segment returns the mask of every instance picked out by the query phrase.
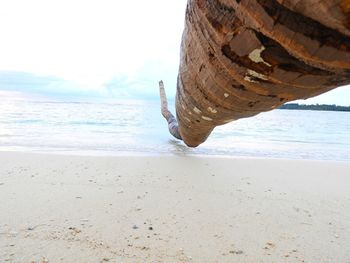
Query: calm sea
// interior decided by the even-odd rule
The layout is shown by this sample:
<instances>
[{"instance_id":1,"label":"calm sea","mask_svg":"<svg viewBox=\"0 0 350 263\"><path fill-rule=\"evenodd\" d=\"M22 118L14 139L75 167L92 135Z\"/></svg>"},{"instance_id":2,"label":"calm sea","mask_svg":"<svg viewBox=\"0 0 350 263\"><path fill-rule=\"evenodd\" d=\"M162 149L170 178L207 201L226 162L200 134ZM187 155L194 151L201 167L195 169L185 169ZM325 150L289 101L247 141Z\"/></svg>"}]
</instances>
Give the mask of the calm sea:
<instances>
[{"instance_id":1,"label":"calm sea","mask_svg":"<svg viewBox=\"0 0 350 263\"><path fill-rule=\"evenodd\" d=\"M342 112L300 111L276 110L261 114L253 118L243 119L217 128L203 145L194 149L189 148L169 135L165 121L161 116L158 101L122 101L110 103L58 102L3 100L0 105L0 150L62 153L96 155L140 154L215 155L246 157L263 157L350 161L350 113Z\"/></svg>"}]
</instances>

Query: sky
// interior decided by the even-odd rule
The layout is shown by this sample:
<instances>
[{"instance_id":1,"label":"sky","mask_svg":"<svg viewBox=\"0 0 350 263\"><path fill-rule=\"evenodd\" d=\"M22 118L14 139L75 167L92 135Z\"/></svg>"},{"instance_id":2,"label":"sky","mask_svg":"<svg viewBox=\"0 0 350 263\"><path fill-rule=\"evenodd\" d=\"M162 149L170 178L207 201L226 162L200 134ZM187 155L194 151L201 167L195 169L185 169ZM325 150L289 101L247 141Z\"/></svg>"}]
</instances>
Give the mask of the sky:
<instances>
[{"instance_id":1,"label":"sky","mask_svg":"<svg viewBox=\"0 0 350 263\"><path fill-rule=\"evenodd\" d=\"M179 64L180 43L184 24L185 9L187 0L136 0L132 1L114 0L16 0L8 1L0 0L0 95L14 95L29 93L45 96L59 97L126 98L154 98L158 96L158 82L161 78L167 87L168 97L175 96L176 80ZM311 103L350 105L350 85L330 92L305 102Z\"/></svg>"}]
</instances>

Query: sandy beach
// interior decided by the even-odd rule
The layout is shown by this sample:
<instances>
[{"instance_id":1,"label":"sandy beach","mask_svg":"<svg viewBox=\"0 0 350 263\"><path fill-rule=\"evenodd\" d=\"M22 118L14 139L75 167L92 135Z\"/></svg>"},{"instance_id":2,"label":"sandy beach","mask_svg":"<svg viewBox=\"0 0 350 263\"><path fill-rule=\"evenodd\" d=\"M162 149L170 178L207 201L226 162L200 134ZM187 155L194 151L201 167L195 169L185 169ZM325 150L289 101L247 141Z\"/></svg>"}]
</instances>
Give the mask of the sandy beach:
<instances>
[{"instance_id":1,"label":"sandy beach","mask_svg":"<svg viewBox=\"0 0 350 263\"><path fill-rule=\"evenodd\" d=\"M350 263L350 163L317 161L169 156L97 157L1 152L0 157L0 262L202 262L309 262Z\"/></svg>"}]
</instances>

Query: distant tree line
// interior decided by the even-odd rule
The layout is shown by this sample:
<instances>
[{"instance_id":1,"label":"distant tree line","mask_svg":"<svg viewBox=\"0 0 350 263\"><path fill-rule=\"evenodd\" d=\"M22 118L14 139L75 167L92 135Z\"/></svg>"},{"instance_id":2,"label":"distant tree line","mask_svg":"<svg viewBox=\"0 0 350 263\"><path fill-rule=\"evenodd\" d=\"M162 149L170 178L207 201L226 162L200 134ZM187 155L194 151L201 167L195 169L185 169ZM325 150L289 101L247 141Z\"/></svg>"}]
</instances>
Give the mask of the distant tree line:
<instances>
[{"instance_id":1,"label":"distant tree line","mask_svg":"<svg viewBox=\"0 0 350 263\"><path fill-rule=\"evenodd\" d=\"M296 110L306 110L325 111L339 111L350 112L350 106L339 106L332 104L334 105L322 104L309 105L294 103L287 103L289 104L285 104L279 107L279 109Z\"/></svg>"}]
</instances>

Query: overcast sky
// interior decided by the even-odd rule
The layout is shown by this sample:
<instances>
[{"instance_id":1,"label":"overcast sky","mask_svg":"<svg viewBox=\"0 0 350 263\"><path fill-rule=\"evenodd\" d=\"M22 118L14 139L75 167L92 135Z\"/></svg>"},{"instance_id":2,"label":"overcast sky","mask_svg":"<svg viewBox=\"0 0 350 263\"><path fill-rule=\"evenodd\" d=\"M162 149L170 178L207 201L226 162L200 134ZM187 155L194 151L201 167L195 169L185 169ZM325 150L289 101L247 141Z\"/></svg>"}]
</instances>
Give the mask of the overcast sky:
<instances>
[{"instance_id":1,"label":"overcast sky","mask_svg":"<svg viewBox=\"0 0 350 263\"><path fill-rule=\"evenodd\" d=\"M114 0L0 0L0 31L1 35L0 50L0 94L5 94L4 90L18 92L34 92L46 95L106 96L121 97L125 96L150 98L158 95L157 81L163 79L167 87L168 95L174 96L178 68L181 36L183 28L186 0L138 0L134 1ZM312 100L311 102L350 105L350 86L330 92Z\"/></svg>"}]
</instances>

